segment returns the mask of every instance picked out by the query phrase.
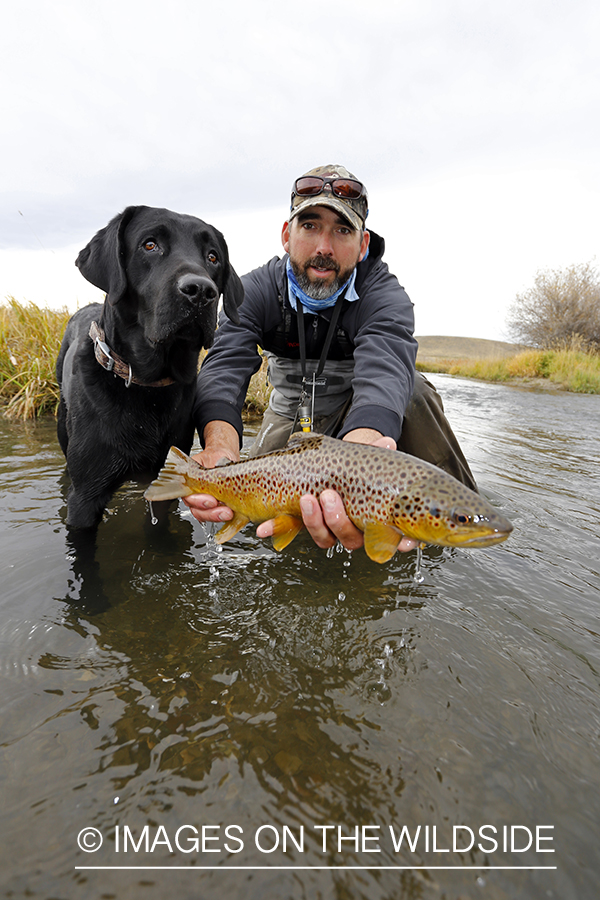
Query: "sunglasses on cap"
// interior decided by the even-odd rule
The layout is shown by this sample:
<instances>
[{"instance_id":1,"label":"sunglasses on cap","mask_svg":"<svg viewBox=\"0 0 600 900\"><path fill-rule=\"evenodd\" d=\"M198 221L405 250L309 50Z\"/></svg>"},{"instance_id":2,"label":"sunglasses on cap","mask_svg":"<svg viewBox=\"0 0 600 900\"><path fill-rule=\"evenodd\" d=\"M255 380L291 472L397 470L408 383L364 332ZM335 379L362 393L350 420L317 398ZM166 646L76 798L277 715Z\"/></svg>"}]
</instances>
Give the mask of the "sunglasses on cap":
<instances>
[{"instance_id":1,"label":"sunglasses on cap","mask_svg":"<svg viewBox=\"0 0 600 900\"><path fill-rule=\"evenodd\" d=\"M304 197L315 196L321 193L325 190L325 186L329 185L333 195L343 200L357 200L366 196L366 191L363 184L356 180L348 178L337 177L303 176L296 180L293 187L293 195Z\"/></svg>"}]
</instances>

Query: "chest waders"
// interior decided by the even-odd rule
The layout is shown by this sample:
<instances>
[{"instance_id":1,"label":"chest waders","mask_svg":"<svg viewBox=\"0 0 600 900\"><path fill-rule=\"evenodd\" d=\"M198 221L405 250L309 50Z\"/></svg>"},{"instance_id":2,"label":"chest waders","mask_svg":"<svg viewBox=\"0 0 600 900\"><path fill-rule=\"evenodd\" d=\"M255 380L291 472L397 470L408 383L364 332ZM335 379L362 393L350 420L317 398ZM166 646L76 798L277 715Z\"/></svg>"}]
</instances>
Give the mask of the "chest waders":
<instances>
[{"instance_id":1,"label":"chest waders","mask_svg":"<svg viewBox=\"0 0 600 900\"><path fill-rule=\"evenodd\" d=\"M301 301L297 301L299 351L302 376L300 396L292 430L293 431L299 417L302 431L308 432L312 430L314 418L315 391L317 382L322 373L338 322L346 291L336 301L323 346L317 369L312 374L311 380L307 382L306 363L306 339L304 319L304 312Z\"/></svg>"}]
</instances>

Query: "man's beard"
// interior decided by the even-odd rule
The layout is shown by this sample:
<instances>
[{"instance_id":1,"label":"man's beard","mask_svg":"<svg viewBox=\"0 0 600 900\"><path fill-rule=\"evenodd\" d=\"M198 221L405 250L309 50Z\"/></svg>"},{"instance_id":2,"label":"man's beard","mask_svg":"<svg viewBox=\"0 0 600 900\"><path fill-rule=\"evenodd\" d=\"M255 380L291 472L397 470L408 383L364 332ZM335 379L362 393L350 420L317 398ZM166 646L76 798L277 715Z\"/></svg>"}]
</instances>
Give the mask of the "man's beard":
<instances>
[{"instance_id":1,"label":"man's beard","mask_svg":"<svg viewBox=\"0 0 600 900\"><path fill-rule=\"evenodd\" d=\"M324 300L336 293L350 277L355 267L340 274L339 264L333 260L322 256L316 256L309 259L302 268L290 257L290 263L299 286L304 293L309 297L316 300ZM325 283L321 281L314 282L310 280L306 270L312 266L335 271L336 275L332 283Z\"/></svg>"}]
</instances>

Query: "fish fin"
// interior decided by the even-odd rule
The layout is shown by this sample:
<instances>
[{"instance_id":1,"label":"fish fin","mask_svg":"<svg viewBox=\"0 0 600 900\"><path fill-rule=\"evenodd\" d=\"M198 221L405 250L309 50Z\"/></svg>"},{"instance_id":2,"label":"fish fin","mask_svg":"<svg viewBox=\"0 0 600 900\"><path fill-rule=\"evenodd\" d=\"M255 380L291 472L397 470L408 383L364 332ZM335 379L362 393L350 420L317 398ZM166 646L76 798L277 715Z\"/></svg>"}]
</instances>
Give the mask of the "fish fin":
<instances>
[{"instance_id":1,"label":"fish fin","mask_svg":"<svg viewBox=\"0 0 600 900\"><path fill-rule=\"evenodd\" d=\"M314 442L314 446L320 446L323 442L323 435L315 432L306 432L298 431L291 434L286 444L286 448L292 448L296 446L300 446L308 441Z\"/></svg>"},{"instance_id":2,"label":"fish fin","mask_svg":"<svg viewBox=\"0 0 600 900\"><path fill-rule=\"evenodd\" d=\"M185 483L191 458L175 447L171 447L166 458L165 463L158 476L150 485L143 496L148 501L169 500L187 496L195 492Z\"/></svg>"},{"instance_id":3,"label":"fish fin","mask_svg":"<svg viewBox=\"0 0 600 900\"><path fill-rule=\"evenodd\" d=\"M303 529L304 525L303 521L296 517L283 514L276 517L273 521L274 529L272 538L274 549L280 551L286 547L297 535Z\"/></svg>"},{"instance_id":4,"label":"fish fin","mask_svg":"<svg viewBox=\"0 0 600 900\"><path fill-rule=\"evenodd\" d=\"M364 533L365 543L365 550L369 558L379 563L387 562L395 553L399 545L402 536L394 527L381 523L370 523L366 525Z\"/></svg>"},{"instance_id":5,"label":"fish fin","mask_svg":"<svg viewBox=\"0 0 600 900\"><path fill-rule=\"evenodd\" d=\"M230 465L233 463L232 459L227 457L221 457L215 464L214 468L218 468Z\"/></svg>"},{"instance_id":6,"label":"fish fin","mask_svg":"<svg viewBox=\"0 0 600 900\"><path fill-rule=\"evenodd\" d=\"M215 539L216 543L221 544L227 541L233 537L242 529L247 525L250 520L245 516L237 512L235 512L233 519L226 523L215 535Z\"/></svg>"}]
</instances>

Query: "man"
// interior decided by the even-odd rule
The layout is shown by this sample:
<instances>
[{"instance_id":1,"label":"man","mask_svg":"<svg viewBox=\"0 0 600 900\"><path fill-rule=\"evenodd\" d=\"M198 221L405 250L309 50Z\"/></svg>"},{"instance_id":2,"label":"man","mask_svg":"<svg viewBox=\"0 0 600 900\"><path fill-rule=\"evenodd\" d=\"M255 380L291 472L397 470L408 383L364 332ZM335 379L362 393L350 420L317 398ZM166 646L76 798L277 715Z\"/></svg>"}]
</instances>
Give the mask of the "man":
<instances>
[{"instance_id":1,"label":"man","mask_svg":"<svg viewBox=\"0 0 600 900\"><path fill-rule=\"evenodd\" d=\"M259 433L249 453L255 455L282 447L293 430L299 430L301 417L309 415L313 430L346 440L401 450L436 464L476 490L474 479L443 412L442 402L434 388L415 369L417 344L413 336L414 320L412 302L383 261L384 239L364 228L369 206L365 186L341 165L329 165L310 170L294 182L290 213L282 229L283 259L276 258L242 278L245 294L238 325L224 319L199 374L194 420L205 449L196 458L209 468L224 457L238 460L242 434L241 411L250 379L260 366L259 347L267 352L273 393ZM330 547L339 539L349 550L362 546L362 535L346 516L340 496L325 490L318 499L307 494L301 501L304 523L319 547ZM228 521L233 512L207 495L197 495L186 500L198 521ZM263 523L256 531L260 538L272 535L272 522ZM417 542L402 537L399 550L411 550Z\"/></svg>"}]
</instances>

